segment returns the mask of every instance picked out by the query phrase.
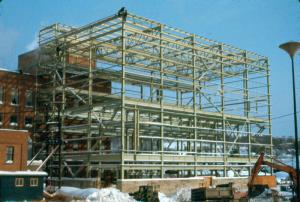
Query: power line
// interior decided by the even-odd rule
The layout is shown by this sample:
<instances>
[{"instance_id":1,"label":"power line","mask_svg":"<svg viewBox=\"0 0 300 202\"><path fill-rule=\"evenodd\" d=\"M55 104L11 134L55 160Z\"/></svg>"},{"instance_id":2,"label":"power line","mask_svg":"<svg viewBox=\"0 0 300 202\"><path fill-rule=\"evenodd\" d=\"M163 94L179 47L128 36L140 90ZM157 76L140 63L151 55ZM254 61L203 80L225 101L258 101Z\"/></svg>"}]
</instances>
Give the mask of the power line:
<instances>
[{"instance_id":1,"label":"power line","mask_svg":"<svg viewBox=\"0 0 300 202\"><path fill-rule=\"evenodd\" d=\"M282 118L287 117L295 114L293 113L288 113L290 114L286 114L282 115L272 118L272 120L277 119L278 119ZM300 111L295 112L298 114Z\"/></svg>"}]
</instances>

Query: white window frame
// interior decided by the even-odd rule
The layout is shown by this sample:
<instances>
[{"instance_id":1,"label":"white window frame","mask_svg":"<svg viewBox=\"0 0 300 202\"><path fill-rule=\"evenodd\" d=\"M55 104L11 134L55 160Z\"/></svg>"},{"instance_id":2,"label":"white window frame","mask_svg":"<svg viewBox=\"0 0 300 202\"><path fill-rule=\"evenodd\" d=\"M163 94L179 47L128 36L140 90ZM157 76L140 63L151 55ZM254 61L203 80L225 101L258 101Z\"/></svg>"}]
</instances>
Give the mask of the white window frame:
<instances>
[{"instance_id":1,"label":"white window frame","mask_svg":"<svg viewBox=\"0 0 300 202\"><path fill-rule=\"evenodd\" d=\"M31 187L35 187L38 186L39 179L37 178L30 178L30 185Z\"/></svg>"},{"instance_id":2,"label":"white window frame","mask_svg":"<svg viewBox=\"0 0 300 202\"><path fill-rule=\"evenodd\" d=\"M24 178L15 178L15 186L18 187L23 187L24 185Z\"/></svg>"}]
</instances>

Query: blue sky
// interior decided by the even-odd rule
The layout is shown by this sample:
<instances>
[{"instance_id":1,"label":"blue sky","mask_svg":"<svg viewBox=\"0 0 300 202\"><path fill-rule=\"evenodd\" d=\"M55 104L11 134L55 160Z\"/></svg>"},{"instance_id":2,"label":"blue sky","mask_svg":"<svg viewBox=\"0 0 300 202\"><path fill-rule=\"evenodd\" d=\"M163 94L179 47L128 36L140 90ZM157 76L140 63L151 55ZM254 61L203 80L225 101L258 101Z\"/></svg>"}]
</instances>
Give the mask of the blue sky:
<instances>
[{"instance_id":1,"label":"blue sky","mask_svg":"<svg viewBox=\"0 0 300 202\"><path fill-rule=\"evenodd\" d=\"M129 12L175 27L212 39L236 46L240 48L256 52L269 57L271 73L272 113L273 118L285 114L292 113L292 101L290 60L286 53L279 49L278 45L284 42L292 40L300 41L300 2L296 0L185 0L72 0L65 1L59 0L3 0L0 4L0 67L11 69L17 69L17 56L27 51L35 45L38 30L44 26L57 22L76 26L80 26L116 13L121 7L125 6ZM293 120L291 115L281 119L273 119L273 135L293 135ZM296 81L298 105L300 110L300 53L296 58Z\"/></svg>"}]
</instances>

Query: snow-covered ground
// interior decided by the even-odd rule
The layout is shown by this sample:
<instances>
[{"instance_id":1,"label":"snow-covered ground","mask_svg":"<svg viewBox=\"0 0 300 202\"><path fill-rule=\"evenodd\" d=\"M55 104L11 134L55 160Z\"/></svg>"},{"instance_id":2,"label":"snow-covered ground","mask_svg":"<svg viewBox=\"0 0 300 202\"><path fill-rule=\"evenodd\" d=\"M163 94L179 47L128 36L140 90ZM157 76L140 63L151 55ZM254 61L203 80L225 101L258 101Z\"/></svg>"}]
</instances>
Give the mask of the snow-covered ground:
<instances>
[{"instance_id":1,"label":"snow-covered ground","mask_svg":"<svg viewBox=\"0 0 300 202\"><path fill-rule=\"evenodd\" d=\"M164 194L160 192L159 195L160 202L190 202L191 200L191 188L186 188L178 190L175 194L171 196L167 196Z\"/></svg>"},{"instance_id":2,"label":"snow-covered ground","mask_svg":"<svg viewBox=\"0 0 300 202\"><path fill-rule=\"evenodd\" d=\"M84 200L86 202L135 202L135 201L129 194L121 192L118 189L114 188L107 188L99 189L93 188L83 189L72 187L63 187L55 192L58 195L65 196L67 201L71 201L74 199Z\"/></svg>"},{"instance_id":3,"label":"snow-covered ground","mask_svg":"<svg viewBox=\"0 0 300 202\"><path fill-rule=\"evenodd\" d=\"M83 189L72 187L62 187L61 189L57 190L56 194L66 197L66 201L78 200L88 202L136 202L136 200L127 193L124 193L113 187L109 188L96 189L96 188ZM191 188L184 188L179 190L174 194L170 196L166 196L165 194L160 192L159 195L160 202L187 202L191 201ZM266 190L266 191L256 198L251 200L251 202L266 201L272 201L269 196L270 196L270 190ZM282 183L290 176L284 172L277 172L273 174L275 174L278 183ZM278 159L287 164L293 166L293 159L289 156L283 155ZM285 191L280 191L280 188L278 186L279 195L286 198L292 197L291 192ZM248 171L241 171L238 176L248 176ZM232 172L233 173L229 173L234 176L236 174ZM265 173L262 174L265 175Z\"/></svg>"},{"instance_id":4,"label":"snow-covered ground","mask_svg":"<svg viewBox=\"0 0 300 202\"><path fill-rule=\"evenodd\" d=\"M87 202L136 202L129 194L121 192L118 189L114 188L107 188L99 189L93 188L83 189L72 187L61 187L63 188L57 190L55 194L64 197L65 201L80 200ZM191 189L189 188L185 188L177 191L174 195L168 196L160 192L159 195L160 202L189 202L191 199Z\"/></svg>"},{"instance_id":5,"label":"snow-covered ground","mask_svg":"<svg viewBox=\"0 0 300 202\"><path fill-rule=\"evenodd\" d=\"M105 188L99 189L93 188L83 189L72 187L63 187L56 191L56 195L63 196L65 200L60 200L58 201L70 202L74 201L95 202L138 202L127 193L124 193L113 187L109 188ZM179 189L176 193L170 196L167 196L163 193L159 192L159 198L160 202L191 202L191 188L182 188L184 189ZM257 202L264 201L269 202L273 201L271 194L272 190L267 190L257 197L250 200L250 202ZM286 199L291 198L292 196L291 192L279 192L280 196Z\"/></svg>"}]
</instances>

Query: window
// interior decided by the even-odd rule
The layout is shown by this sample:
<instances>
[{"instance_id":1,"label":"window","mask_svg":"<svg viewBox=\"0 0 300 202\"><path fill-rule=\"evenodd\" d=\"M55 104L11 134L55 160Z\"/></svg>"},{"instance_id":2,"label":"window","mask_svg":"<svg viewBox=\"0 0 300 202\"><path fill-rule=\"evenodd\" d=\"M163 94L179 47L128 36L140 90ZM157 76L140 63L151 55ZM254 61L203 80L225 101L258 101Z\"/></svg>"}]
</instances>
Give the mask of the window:
<instances>
[{"instance_id":1,"label":"window","mask_svg":"<svg viewBox=\"0 0 300 202\"><path fill-rule=\"evenodd\" d=\"M6 163L10 164L13 163L14 157L14 147L12 146L8 146L6 150Z\"/></svg>"},{"instance_id":2,"label":"window","mask_svg":"<svg viewBox=\"0 0 300 202\"><path fill-rule=\"evenodd\" d=\"M4 98L4 90L2 86L0 86L0 104L3 104Z\"/></svg>"},{"instance_id":3,"label":"window","mask_svg":"<svg viewBox=\"0 0 300 202\"><path fill-rule=\"evenodd\" d=\"M26 107L32 107L33 105L33 95L32 91L27 91L26 94L26 100L25 101Z\"/></svg>"},{"instance_id":4,"label":"window","mask_svg":"<svg viewBox=\"0 0 300 202\"><path fill-rule=\"evenodd\" d=\"M10 118L10 126L17 126L18 124L18 119L16 115L12 115Z\"/></svg>"},{"instance_id":5,"label":"window","mask_svg":"<svg viewBox=\"0 0 300 202\"><path fill-rule=\"evenodd\" d=\"M31 187L38 186L38 178L30 178L30 185Z\"/></svg>"},{"instance_id":6,"label":"window","mask_svg":"<svg viewBox=\"0 0 300 202\"><path fill-rule=\"evenodd\" d=\"M15 178L15 186L18 187L23 187L24 185L24 178Z\"/></svg>"},{"instance_id":7,"label":"window","mask_svg":"<svg viewBox=\"0 0 300 202\"><path fill-rule=\"evenodd\" d=\"M11 92L11 104L14 105L18 105L19 101L18 90L16 89L12 89Z\"/></svg>"},{"instance_id":8,"label":"window","mask_svg":"<svg viewBox=\"0 0 300 202\"><path fill-rule=\"evenodd\" d=\"M25 127L32 127L32 122L33 122L31 117L25 117Z\"/></svg>"}]
</instances>

